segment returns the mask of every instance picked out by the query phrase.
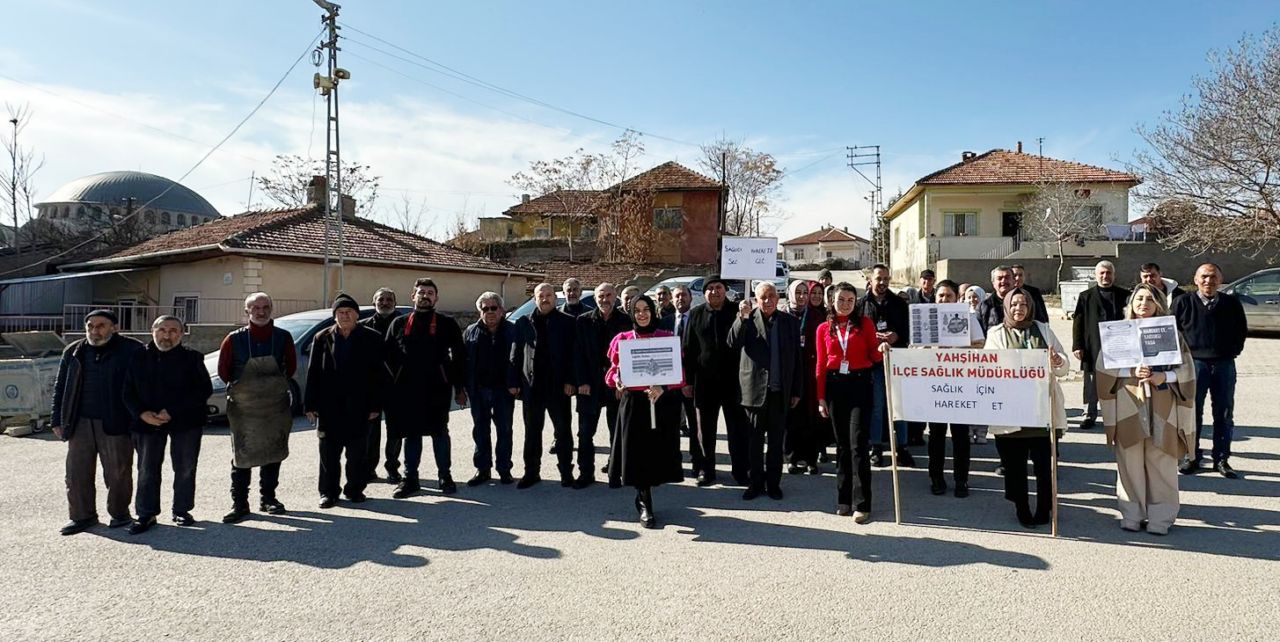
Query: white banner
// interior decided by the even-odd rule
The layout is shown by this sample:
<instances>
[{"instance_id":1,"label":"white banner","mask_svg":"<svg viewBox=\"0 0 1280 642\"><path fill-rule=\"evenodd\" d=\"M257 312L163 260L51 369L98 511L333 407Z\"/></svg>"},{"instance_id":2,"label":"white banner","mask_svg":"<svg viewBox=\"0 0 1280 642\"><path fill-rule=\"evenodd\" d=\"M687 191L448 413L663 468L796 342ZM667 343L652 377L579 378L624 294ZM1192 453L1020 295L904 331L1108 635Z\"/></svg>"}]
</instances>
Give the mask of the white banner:
<instances>
[{"instance_id":1,"label":"white banner","mask_svg":"<svg viewBox=\"0 0 1280 642\"><path fill-rule=\"evenodd\" d=\"M1049 358L1047 350L894 349L886 356L893 420L1007 426L1048 427L1051 419Z\"/></svg>"},{"instance_id":2,"label":"white banner","mask_svg":"<svg viewBox=\"0 0 1280 642\"><path fill-rule=\"evenodd\" d=\"M1098 323L1104 369L1136 368L1142 365L1153 366L1181 365L1181 356L1176 319L1173 315Z\"/></svg>"},{"instance_id":3,"label":"white banner","mask_svg":"<svg viewBox=\"0 0 1280 642\"><path fill-rule=\"evenodd\" d=\"M722 241L721 278L734 279L773 281L777 276L777 238L751 237L724 237Z\"/></svg>"},{"instance_id":4,"label":"white banner","mask_svg":"<svg viewBox=\"0 0 1280 642\"><path fill-rule=\"evenodd\" d=\"M910 322L910 342L912 346L932 346L969 347L972 341L970 330L971 314L967 303L952 303L948 304L913 304L909 306Z\"/></svg>"},{"instance_id":5,"label":"white banner","mask_svg":"<svg viewBox=\"0 0 1280 642\"><path fill-rule=\"evenodd\" d=\"M683 379L681 359L681 349L679 336L660 337L622 340L618 342L620 376L625 387L645 387L653 385L671 385L680 384Z\"/></svg>"}]
</instances>

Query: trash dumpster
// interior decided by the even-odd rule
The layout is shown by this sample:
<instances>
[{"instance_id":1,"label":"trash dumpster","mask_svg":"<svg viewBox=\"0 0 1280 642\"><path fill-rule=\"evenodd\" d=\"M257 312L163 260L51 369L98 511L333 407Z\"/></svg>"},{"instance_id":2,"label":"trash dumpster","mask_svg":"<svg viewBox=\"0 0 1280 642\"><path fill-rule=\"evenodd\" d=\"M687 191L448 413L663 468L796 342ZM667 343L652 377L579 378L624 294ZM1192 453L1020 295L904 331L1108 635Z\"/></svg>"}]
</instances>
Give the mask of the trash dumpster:
<instances>
[{"instance_id":1,"label":"trash dumpster","mask_svg":"<svg viewBox=\"0 0 1280 642\"><path fill-rule=\"evenodd\" d=\"M62 340L57 334L50 332L25 332L2 334L4 341L17 350L21 357L0 360L0 424L7 435L20 436L43 429L51 411L53 392L61 354L64 345Z\"/></svg>"}]
</instances>

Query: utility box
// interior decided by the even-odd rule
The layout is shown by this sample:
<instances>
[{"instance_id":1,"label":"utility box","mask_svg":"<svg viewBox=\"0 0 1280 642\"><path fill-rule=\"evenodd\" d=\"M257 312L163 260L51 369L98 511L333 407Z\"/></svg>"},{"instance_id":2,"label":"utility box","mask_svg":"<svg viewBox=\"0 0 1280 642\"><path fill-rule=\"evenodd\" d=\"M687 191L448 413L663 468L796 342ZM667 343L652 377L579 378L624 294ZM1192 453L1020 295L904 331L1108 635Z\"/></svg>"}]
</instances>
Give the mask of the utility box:
<instances>
[{"instance_id":1,"label":"utility box","mask_svg":"<svg viewBox=\"0 0 1280 642\"><path fill-rule=\"evenodd\" d=\"M19 357L0 360L0 421L6 428L6 434L19 435L38 430L41 426L41 418L49 416L51 412L54 387L64 342L57 334L50 332L5 333L2 338L19 353Z\"/></svg>"}]
</instances>

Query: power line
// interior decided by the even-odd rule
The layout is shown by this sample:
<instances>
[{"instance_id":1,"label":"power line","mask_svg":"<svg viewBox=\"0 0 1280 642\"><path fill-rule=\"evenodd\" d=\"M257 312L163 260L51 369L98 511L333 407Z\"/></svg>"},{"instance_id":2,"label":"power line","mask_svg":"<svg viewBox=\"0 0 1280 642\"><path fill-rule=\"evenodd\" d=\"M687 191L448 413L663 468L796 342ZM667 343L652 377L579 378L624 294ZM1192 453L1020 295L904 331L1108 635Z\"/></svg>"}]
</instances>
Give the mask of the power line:
<instances>
[{"instance_id":1,"label":"power line","mask_svg":"<svg viewBox=\"0 0 1280 642\"><path fill-rule=\"evenodd\" d=\"M249 121L274 94L302 60L312 49L324 32L320 31L309 43L302 53L291 65L270 90L234 128L198 160L195 164L158 194L119 220L116 224L123 223L136 216L152 203L158 200L183 181L239 131L243 125ZM0 272L0 276L22 271L64 256L104 237L110 229L109 228L63 251L27 265Z\"/></svg>"},{"instance_id":2,"label":"power line","mask_svg":"<svg viewBox=\"0 0 1280 642\"><path fill-rule=\"evenodd\" d=\"M698 144L662 135L598 118L556 105L489 82L456 69L348 24L344 21L341 26L430 64L423 64L408 60L364 42L344 36L346 40L384 54L422 67L430 71L509 97L578 118L616 129L634 131L647 137L693 147L702 147Z\"/></svg>"}]
</instances>

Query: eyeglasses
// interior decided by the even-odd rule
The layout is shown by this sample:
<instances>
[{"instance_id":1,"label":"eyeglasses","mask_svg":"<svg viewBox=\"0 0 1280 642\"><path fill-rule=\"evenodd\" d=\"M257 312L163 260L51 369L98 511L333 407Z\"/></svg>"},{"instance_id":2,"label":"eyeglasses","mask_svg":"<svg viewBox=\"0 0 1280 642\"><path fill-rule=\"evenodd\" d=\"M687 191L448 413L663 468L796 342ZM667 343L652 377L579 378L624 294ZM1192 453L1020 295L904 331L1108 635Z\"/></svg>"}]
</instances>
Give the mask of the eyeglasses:
<instances>
[{"instance_id":1,"label":"eyeglasses","mask_svg":"<svg viewBox=\"0 0 1280 642\"><path fill-rule=\"evenodd\" d=\"M493 312L499 310L499 306L482 306L481 310L484 312Z\"/></svg>"}]
</instances>

